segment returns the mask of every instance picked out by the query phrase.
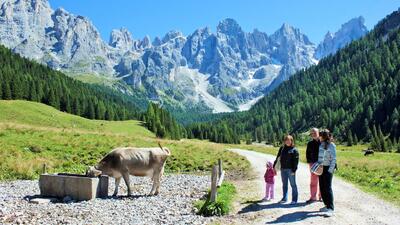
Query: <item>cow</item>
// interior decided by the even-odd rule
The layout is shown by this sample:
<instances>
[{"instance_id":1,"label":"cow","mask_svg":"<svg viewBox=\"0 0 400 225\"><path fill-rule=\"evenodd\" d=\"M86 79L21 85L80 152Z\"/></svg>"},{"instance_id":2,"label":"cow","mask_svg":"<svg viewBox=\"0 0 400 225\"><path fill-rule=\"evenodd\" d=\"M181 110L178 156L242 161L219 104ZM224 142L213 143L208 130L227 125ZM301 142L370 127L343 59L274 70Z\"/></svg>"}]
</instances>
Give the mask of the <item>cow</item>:
<instances>
[{"instance_id":1,"label":"cow","mask_svg":"<svg viewBox=\"0 0 400 225\"><path fill-rule=\"evenodd\" d=\"M364 156L370 155L374 155L374 150L368 149L366 150L364 150Z\"/></svg>"},{"instance_id":2,"label":"cow","mask_svg":"<svg viewBox=\"0 0 400 225\"><path fill-rule=\"evenodd\" d=\"M124 179L128 192L128 196L131 196L131 190L130 186L129 175L138 176L148 176L152 177L153 184L149 195L159 195L160 181L164 171L164 166L167 159L171 154L170 150L166 147L162 147L159 142L159 148L146 148L126 147L114 149L109 153L96 165L89 168L86 173L87 176L95 177L103 174L115 178L115 189L113 195L115 197L118 193L118 189L121 177Z\"/></svg>"}]
</instances>

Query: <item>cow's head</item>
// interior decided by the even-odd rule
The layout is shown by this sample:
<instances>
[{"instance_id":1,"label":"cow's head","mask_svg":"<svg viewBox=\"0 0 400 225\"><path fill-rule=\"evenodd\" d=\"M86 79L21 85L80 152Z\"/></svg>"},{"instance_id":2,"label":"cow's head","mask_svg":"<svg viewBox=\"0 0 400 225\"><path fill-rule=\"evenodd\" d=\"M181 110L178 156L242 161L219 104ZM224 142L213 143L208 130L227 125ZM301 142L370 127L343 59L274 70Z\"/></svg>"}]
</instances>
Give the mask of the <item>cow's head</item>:
<instances>
[{"instance_id":1,"label":"cow's head","mask_svg":"<svg viewBox=\"0 0 400 225\"><path fill-rule=\"evenodd\" d=\"M102 173L103 172L99 170L92 166L91 166L87 169L86 174L86 176L91 177L96 177L101 175Z\"/></svg>"}]
</instances>

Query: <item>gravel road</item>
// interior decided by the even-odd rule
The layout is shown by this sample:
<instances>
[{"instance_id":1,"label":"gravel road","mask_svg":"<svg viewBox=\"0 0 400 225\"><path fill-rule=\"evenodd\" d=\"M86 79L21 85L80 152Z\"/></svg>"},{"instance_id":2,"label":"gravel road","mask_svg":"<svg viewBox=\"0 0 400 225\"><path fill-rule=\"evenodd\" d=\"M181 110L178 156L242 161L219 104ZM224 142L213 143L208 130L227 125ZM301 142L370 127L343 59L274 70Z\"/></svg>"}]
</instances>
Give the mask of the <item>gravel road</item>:
<instances>
[{"instance_id":1,"label":"gravel road","mask_svg":"<svg viewBox=\"0 0 400 225\"><path fill-rule=\"evenodd\" d=\"M73 203L59 203L37 204L29 203L26 199L34 195L39 194L38 181L24 181L20 180L16 181L0 183L0 224L6 223L19 224L17 223L34 224L144 224L148 225L153 224L208 224L213 219L198 216L194 213L193 202L204 195L209 183L209 177L205 176L185 175L167 175L163 179L159 196L148 197L144 195L150 191L150 180L146 178L131 177L131 184L133 187L133 197L128 197L120 196L116 198L98 199ZM125 195L126 189L122 181L119 195ZM112 193L114 186L114 180L110 179L109 195Z\"/></svg>"},{"instance_id":2,"label":"gravel road","mask_svg":"<svg viewBox=\"0 0 400 225\"><path fill-rule=\"evenodd\" d=\"M382 224L400 224L400 209L393 205L364 192L352 185L335 176L333 180L333 186L335 209L335 216L328 218L318 211L324 204L320 202L307 205L304 203L309 197L309 173L308 166L300 162L296 177L299 193L299 203L294 206L276 203L282 198L282 191L280 178L280 174L276 177L275 188L275 200L271 202L254 202L250 204L242 204L240 209L238 210L238 214L246 215L246 218L253 218L244 223L257 224L335 224L369 224L373 225ZM263 175L265 171L265 164L267 160L274 160L275 156L256 152L239 149L230 149L234 152L246 157L250 162L257 175L257 187L258 196L262 197L264 192L264 186ZM291 190L289 185L289 200L291 200Z\"/></svg>"}]
</instances>

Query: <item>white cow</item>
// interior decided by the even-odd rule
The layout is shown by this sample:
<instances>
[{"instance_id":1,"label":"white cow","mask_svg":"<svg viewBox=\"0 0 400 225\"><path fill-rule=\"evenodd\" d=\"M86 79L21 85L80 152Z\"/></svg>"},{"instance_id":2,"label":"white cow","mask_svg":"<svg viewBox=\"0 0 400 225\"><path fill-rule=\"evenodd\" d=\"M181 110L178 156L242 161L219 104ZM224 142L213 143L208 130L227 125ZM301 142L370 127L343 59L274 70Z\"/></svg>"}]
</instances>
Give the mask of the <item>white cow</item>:
<instances>
[{"instance_id":1,"label":"white cow","mask_svg":"<svg viewBox=\"0 0 400 225\"><path fill-rule=\"evenodd\" d=\"M113 196L118 195L118 187L122 176L126 184L128 191L128 196L132 195L130 186L129 175L140 176L152 176L153 185L149 195L157 195L159 192L160 184L160 180L163 173L166 160L171 154L169 149L165 147L163 148L159 143L159 148L137 148L133 147L117 148L108 153L97 165L89 168L86 174L89 176L97 176L104 174L115 178L115 189Z\"/></svg>"}]
</instances>

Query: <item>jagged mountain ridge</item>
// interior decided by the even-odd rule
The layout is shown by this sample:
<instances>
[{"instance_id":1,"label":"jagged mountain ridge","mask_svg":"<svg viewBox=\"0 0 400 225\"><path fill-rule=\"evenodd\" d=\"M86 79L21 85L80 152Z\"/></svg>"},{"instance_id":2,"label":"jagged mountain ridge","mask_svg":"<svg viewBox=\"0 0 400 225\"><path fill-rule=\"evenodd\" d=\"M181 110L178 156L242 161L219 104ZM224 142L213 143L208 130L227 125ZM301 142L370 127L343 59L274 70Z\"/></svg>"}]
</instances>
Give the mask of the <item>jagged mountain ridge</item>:
<instances>
[{"instance_id":1,"label":"jagged mountain ridge","mask_svg":"<svg viewBox=\"0 0 400 225\"><path fill-rule=\"evenodd\" d=\"M170 106L186 109L194 106L218 112L224 111L245 110L265 93L289 78L296 71L318 62L314 57L316 47L300 30L284 23L281 28L271 35L257 30L246 33L234 19L225 19L219 23L214 34L207 28L201 28L186 36L178 31L170 31L163 38L156 37L153 41L147 36L140 40L134 39L132 34L125 28L113 30L107 43L101 39L99 32L89 19L71 14L63 9L52 10L47 0L6 0L0 7L0 42L14 51L26 57L31 58L72 75L77 74L88 74L110 77L130 86L135 91L144 92L148 99L159 101Z\"/></svg>"}]
</instances>

